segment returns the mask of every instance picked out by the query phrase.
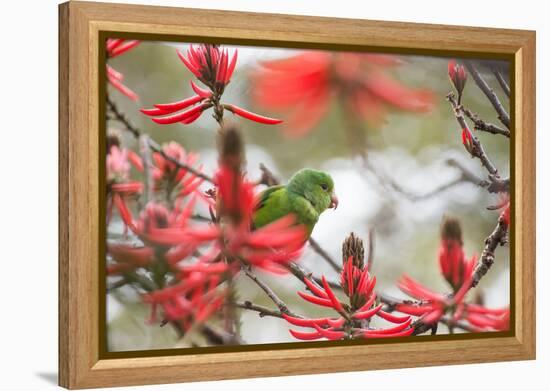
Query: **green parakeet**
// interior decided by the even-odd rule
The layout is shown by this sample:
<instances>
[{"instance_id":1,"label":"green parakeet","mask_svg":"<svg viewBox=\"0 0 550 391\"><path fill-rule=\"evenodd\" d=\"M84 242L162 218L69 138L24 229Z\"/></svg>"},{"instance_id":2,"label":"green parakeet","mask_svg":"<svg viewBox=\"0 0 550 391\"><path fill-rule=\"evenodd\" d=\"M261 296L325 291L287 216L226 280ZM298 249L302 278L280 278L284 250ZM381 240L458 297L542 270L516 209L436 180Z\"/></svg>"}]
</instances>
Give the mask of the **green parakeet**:
<instances>
[{"instance_id":1,"label":"green parakeet","mask_svg":"<svg viewBox=\"0 0 550 391\"><path fill-rule=\"evenodd\" d=\"M259 228L283 217L289 214L294 214L297 219L297 223L304 225L307 229L308 239L320 215L328 208L336 208L338 204L338 200L334 192L334 183L330 175L321 171L306 168L299 171L292 176L287 185L281 185L269 187L260 194L260 198L253 219L254 228Z\"/></svg>"}]
</instances>

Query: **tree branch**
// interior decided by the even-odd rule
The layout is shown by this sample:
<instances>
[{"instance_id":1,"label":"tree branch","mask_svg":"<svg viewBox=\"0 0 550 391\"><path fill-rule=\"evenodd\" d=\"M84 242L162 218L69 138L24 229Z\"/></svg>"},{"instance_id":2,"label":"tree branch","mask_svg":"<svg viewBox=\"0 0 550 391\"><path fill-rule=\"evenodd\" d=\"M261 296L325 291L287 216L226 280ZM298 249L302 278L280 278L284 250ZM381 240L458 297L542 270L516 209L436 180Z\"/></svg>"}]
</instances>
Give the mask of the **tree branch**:
<instances>
[{"instance_id":1,"label":"tree branch","mask_svg":"<svg viewBox=\"0 0 550 391\"><path fill-rule=\"evenodd\" d=\"M244 266L244 271L247 276L260 287L275 304L279 309L281 313L284 313L293 316L297 316L291 312L285 302L279 298L271 288L264 282L255 275L251 270Z\"/></svg>"},{"instance_id":2,"label":"tree branch","mask_svg":"<svg viewBox=\"0 0 550 391\"><path fill-rule=\"evenodd\" d=\"M336 262L320 245L317 241L312 238L314 237L310 237L309 239L309 243L312 249L322 257L337 273L341 273L341 268Z\"/></svg>"},{"instance_id":3,"label":"tree branch","mask_svg":"<svg viewBox=\"0 0 550 391\"><path fill-rule=\"evenodd\" d=\"M372 270L372 266L374 262L375 243L375 239L374 230L371 226L368 231L368 242L367 263L367 270L371 271Z\"/></svg>"},{"instance_id":4,"label":"tree branch","mask_svg":"<svg viewBox=\"0 0 550 391\"><path fill-rule=\"evenodd\" d=\"M467 182L474 184L483 188L486 188L490 183L479 178L459 164L449 164L461 170L461 176L451 180L449 182L439 185L432 189L422 194L416 194L406 189L395 180L385 173L382 173L365 157L363 161L366 169L373 173L380 185L402 195L409 200L413 202L421 201L437 195L453 187L462 183ZM447 164L450 161L457 162L453 159L448 159Z\"/></svg>"},{"instance_id":5,"label":"tree branch","mask_svg":"<svg viewBox=\"0 0 550 391\"><path fill-rule=\"evenodd\" d=\"M509 191L509 178L502 179L498 176L488 174L488 180L482 179L478 177L457 160L453 158L450 158L445 161L448 165L458 169L461 172L462 178L465 181L470 182L480 187L484 188L490 193L500 193Z\"/></svg>"},{"instance_id":6,"label":"tree branch","mask_svg":"<svg viewBox=\"0 0 550 391\"><path fill-rule=\"evenodd\" d=\"M464 113L474 124L474 129L485 132L493 134L498 134L503 135L510 138L510 130L501 128L496 125L483 121L479 116L463 106L460 106L460 108Z\"/></svg>"},{"instance_id":7,"label":"tree branch","mask_svg":"<svg viewBox=\"0 0 550 391\"><path fill-rule=\"evenodd\" d=\"M454 93L448 93L447 98L453 109L454 115L456 119L459 124L462 131L467 131L471 135L473 147L469 152L472 156L477 157L490 174L494 175L498 175L498 170L490 160L485 151L481 143L477 137L473 135L464 117L460 108L455 99Z\"/></svg>"},{"instance_id":8,"label":"tree branch","mask_svg":"<svg viewBox=\"0 0 550 391\"><path fill-rule=\"evenodd\" d=\"M283 312L273 310L253 303L249 301L246 301L242 302L236 302L235 305L236 307L249 310L258 312L259 317L264 317L268 316L272 317L283 318L282 313Z\"/></svg>"},{"instance_id":9,"label":"tree branch","mask_svg":"<svg viewBox=\"0 0 550 391\"><path fill-rule=\"evenodd\" d=\"M466 67L472 76L476 84L482 91L486 96L493 106L497 113L498 117L502 124L506 126L506 128L510 129L510 118L507 112L502 105L500 101L495 93L481 76L476 68L471 61L464 61Z\"/></svg>"},{"instance_id":10,"label":"tree branch","mask_svg":"<svg viewBox=\"0 0 550 391\"><path fill-rule=\"evenodd\" d=\"M504 78L502 74L498 69L494 68L492 68L493 73L499 84L504 92L509 99L510 95L510 88L507 82Z\"/></svg>"},{"instance_id":11,"label":"tree branch","mask_svg":"<svg viewBox=\"0 0 550 391\"><path fill-rule=\"evenodd\" d=\"M486 239L484 248L476 267L473 277L471 286L472 288L477 286L482 278L492 266L495 260L495 256L494 253L498 245L503 245L507 243L508 226L502 217L499 217L498 223L493 231Z\"/></svg>"}]
</instances>

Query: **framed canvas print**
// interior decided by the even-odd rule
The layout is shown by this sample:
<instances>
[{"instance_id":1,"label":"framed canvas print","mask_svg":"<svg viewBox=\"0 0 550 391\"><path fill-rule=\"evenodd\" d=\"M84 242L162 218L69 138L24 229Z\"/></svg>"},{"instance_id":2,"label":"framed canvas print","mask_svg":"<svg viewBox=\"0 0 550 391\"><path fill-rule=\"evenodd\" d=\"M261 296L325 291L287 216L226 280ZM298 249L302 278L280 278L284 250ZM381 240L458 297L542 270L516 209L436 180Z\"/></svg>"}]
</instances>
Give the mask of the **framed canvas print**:
<instances>
[{"instance_id":1,"label":"framed canvas print","mask_svg":"<svg viewBox=\"0 0 550 391\"><path fill-rule=\"evenodd\" d=\"M528 359L535 358L535 32L525 31L79 2L60 4L60 319L59 380L65 388L83 388Z\"/></svg>"}]
</instances>

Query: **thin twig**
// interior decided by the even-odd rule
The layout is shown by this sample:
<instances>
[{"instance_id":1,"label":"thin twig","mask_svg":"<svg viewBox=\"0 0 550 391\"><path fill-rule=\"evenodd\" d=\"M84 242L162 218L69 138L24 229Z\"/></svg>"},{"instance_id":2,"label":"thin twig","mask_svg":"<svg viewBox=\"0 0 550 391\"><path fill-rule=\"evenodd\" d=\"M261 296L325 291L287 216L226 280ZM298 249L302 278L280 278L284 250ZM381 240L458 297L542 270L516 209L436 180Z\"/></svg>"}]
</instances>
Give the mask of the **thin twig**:
<instances>
[{"instance_id":1,"label":"thin twig","mask_svg":"<svg viewBox=\"0 0 550 391\"><path fill-rule=\"evenodd\" d=\"M149 145L148 146L149 138L147 134L141 134L138 139L139 143L140 154L143 161L143 168L144 186L145 190L143 194L144 199L144 203L147 204L153 197L153 179L151 171L152 162L151 155L151 151Z\"/></svg>"},{"instance_id":2,"label":"thin twig","mask_svg":"<svg viewBox=\"0 0 550 391\"><path fill-rule=\"evenodd\" d=\"M244 344L242 340L236 335L229 334L222 330L215 329L211 326L206 324L202 324L201 329L202 327L202 332L208 340L212 343L216 345L240 345Z\"/></svg>"},{"instance_id":3,"label":"thin twig","mask_svg":"<svg viewBox=\"0 0 550 391\"><path fill-rule=\"evenodd\" d=\"M285 302L279 298L271 288L264 282L255 275L252 271L245 267L244 270L245 274L263 290L267 295L275 304L279 308L280 312L293 316L296 316L288 308Z\"/></svg>"},{"instance_id":4,"label":"thin twig","mask_svg":"<svg viewBox=\"0 0 550 391\"><path fill-rule=\"evenodd\" d=\"M270 316L273 317L281 318L283 317L281 312L270 309L266 307L255 304L249 301L246 301L242 302L236 302L235 305L236 307L249 310L256 311L260 317Z\"/></svg>"},{"instance_id":5,"label":"thin twig","mask_svg":"<svg viewBox=\"0 0 550 391\"><path fill-rule=\"evenodd\" d=\"M462 172L461 176L453 179L446 183L439 185L425 193L419 194L414 193L406 189L395 180L385 173L380 171L368 158L368 156L363 159L363 163L366 169L372 173L380 185L386 189L393 191L403 196L412 202L416 202L428 199L437 195L453 187L466 182L472 183L481 187L486 187L485 182L474 175L464 175L470 173Z\"/></svg>"},{"instance_id":6,"label":"thin twig","mask_svg":"<svg viewBox=\"0 0 550 391\"><path fill-rule=\"evenodd\" d=\"M508 98L510 97L510 88L507 82L504 78L502 74L498 69L494 68L492 70L494 75L502 89Z\"/></svg>"},{"instance_id":7,"label":"thin twig","mask_svg":"<svg viewBox=\"0 0 550 391\"><path fill-rule=\"evenodd\" d=\"M368 231L368 243L367 264L367 270L371 271L374 260L375 244L375 239L374 228L370 227Z\"/></svg>"},{"instance_id":8,"label":"thin twig","mask_svg":"<svg viewBox=\"0 0 550 391\"><path fill-rule=\"evenodd\" d=\"M488 180L482 179L478 177L467 168L463 164L457 160L453 158L448 158L445 162L450 166L460 170L463 180L470 182L482 188L484 188L490 193L501 193L509 191L509 178L500 178L499 176L488 174Z\"/></svg>"},{"instance_id":9,"label":"thin twig","mask_svg":"<svg viewBox=\"0 0 550 391\"><path fill-rule=\"evenodd\" d=\"M455 321L449 317L446 316L439 319L439 323L445 324L450 330L453 328L458 328L468 332L477 332L476 328L463 321ZM428 331L434 328L434 324L426 324L420 321L414 322L412 327L416 328L412 335L418 335ZM437 327L437 323L435 326Z\"/></svg>"},{"instance_id":10,"label":"thin twig","mask_svg":"<svg viewBox=\"0 0 550 391\"><path fill-rule=\"evenodd\" d=\"M482 91L486 96L490 102L493 106L501 123L510 129L510 119L509 115L503 106L495 93L482 77L472 62L468 61L464 61L465 65L472 76L476 84Z\"/></svg>"},{"instance_id":11,"label":"thin twig","mask_svg":"<svg viewBox=\"0 0 550 391\"><path fill-rule=\"evenodd\" d=\"M504 129L486 121L482 120L479 116L463 106L460 106L460 108L463 112L474 124L474 129L481 131L487 132L493 134L498 134L503 135L509 138L510 136L510 132L508 129Z\"/></svg>"},{"instance_id":12,"label":"thin twig","mask_svg":"<svg viewBox=\"0 0 550 391\"><path fill-rule=\"evenodd\" d=\"M128 284L128 281L125 277L114 282L108 286L107 287L107 293L111 292L119 288Z\"/></svg>"},{"instance_id":13,"label":"thin twig","mask_svg":"<svg viewBox=\"0 0 550 391\"><path fill-rule=\"evenodd\" d=\"M318 242L311 237L309 239L309 243L312 249L322 257L337 273L340 273L341 269L341 268L331 256L322 248Z\"/></svg>"},{"instance_id":14,"label":"thin twig","mask_svg":"<svg viewBox=\"0 0 550 391\"><path fill-rule=\"evenodd\" d=\"M286 267L299 281L303 282L306 278L316 283L317 285L322 286L322 279L318 277L314 276L312 272L307 270L295 263L291 262L286 265ZM337 282L332 281L330 280L326 280L330 287L338 290L342 290L341 285Z\"/></svg>"}]
</instances>

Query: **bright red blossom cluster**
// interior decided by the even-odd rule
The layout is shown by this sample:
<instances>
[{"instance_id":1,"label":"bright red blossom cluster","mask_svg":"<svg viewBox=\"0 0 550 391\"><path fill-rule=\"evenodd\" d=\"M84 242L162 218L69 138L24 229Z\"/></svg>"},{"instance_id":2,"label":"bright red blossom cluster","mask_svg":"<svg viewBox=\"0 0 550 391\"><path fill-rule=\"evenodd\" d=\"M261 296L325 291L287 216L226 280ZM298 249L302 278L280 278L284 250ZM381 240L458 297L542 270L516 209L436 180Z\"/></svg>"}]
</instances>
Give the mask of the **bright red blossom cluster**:
<instances>
[{"instance_id":1,"label":"bright red blossom cluster","mask_svg":"<svg viewBox=\"0 0 550 391\"><path fill-rule=\"evenodd\" d=\"M183 330L187 331L193 326L204 322L224 305L226 294L226 290L219 287L222 277L223 270L218 272L209 267L207 272L200 271L190 272L182 272L179 278L180 283L143 295L143 302L151 305L151 314L149 322L155 324L158 320L158 313L159 306L162 310L163 322L169 321L178 323Z\"/></svg>"},{"instance_id":2,"label":"bright red blossom cluster","mask_svg":"<svg viewBox=\"0 0 550 391\"><path fill-rule=\"evenodd\" d=\"M177 123L190 124L197 120L205 110L214 107L216 120L220 121L224 109L249 120L265 124L277 124L283 121L263 116L250 112L232 104L221 104L220 99L234 72L237 60L238 51L235 50L231 60L227 49L221 49L218 45L202 44L197 47L190 45L186 55L177 50L177 54L180 59L193 75L209 89L201 88L191 80L191 87L195 95L180 101L164 104L155 104L153 109L141 109L142 113L151 117L154 122L165 125Z\"/></svg>"},{"instance_id":3,"label":"bright red blossom cluster","mask_svg":"<svg viewBox=\"0 0 550 391\"><path fill-rule=\"evenodd\" d=\"M156 152L152 154L153 161L152 174L157 191L165 190L170 197L175 190L176 198L184 197L197 191L199 187L205 180L197 176L188 170L177 165L176 162L180 163L185 166L194 167L196 171L202 171L202 165L195 166L198 160L199 155L195 153L187 153L182 146L175 142L170 142L162 147L162 153Z\"/></svg>"},{"instance_id":4,"label":"bright red blossom cluster","mask_svg":"<svg viewBox=\"0 0 550 391\"><path fill-rule=\"evenodd\" d=\"M439 252L439 264L441 273L453 289L453 294L443 294L435 292L407 276L403 276L397 285L404 293L420 301L411 303L405 302L399 303L394 307L398 311L420 317L425 324L436 324L444 315L448 314L451 322L457 322L462 319L467 321L475 328L482 330L506 330L509 326L505 320L509 317L509 309L491 309L475 304L466 303L465 297L471 286L477 259L475 255L469 259L464 256L461 228L457 219L447 218L442 225L442 234Z\"/></svg>"},{"instance_id":5,"label":"bright red blossom cluster","mask_svg":"<svg viewBox=\"0 0 550 391\"><path fill-rule=\"evenodd\" d=\"M387 69L399 65L400 61L394 56L377 54L333 53L318 51L308 51L292 57L263 63L263 69L252 76L254 101L262 108L286 112L288 117L285 131L288 136L301 137L310 132L328 112L332 101L342 102L350 112L376 126L383 122L389 108L414 112L422 112L429 111L434 103L431 91L410 89L388 75Z\"/></svg>"},{"instance_id":6,"label":"bright red blossom cluster","mask_svg":"<svg viewBox=\"0 0 550 391\"><path fill-rule=\"evenodd\" d=\"M314 328L313 332L304 332L291 329L289 331L295 338L303 340L313 340L323 338L333 340L363 338L381 338L407 336L412 334L414 330L411 326L411 316L396 316L382 310L383 304L376 305L376 294L374 290L377 278L371 277L366 267L362 269L354 264L354 258L350 257L345 262L340 277L340 286L348 297L349 303L344 303L339 300L323 275L321 280L322 287L306 277L304 282L312 294L298 291L298 295L308 302L321 306L330 308L337 312L338 316L313 319L305 319L283 314L284 319L295 326ZM375 315L397 325L393 327L382 329L369 328L369 323Z\"/></svg>"}]
</instances>

